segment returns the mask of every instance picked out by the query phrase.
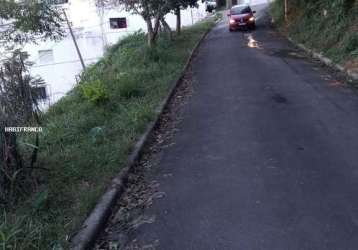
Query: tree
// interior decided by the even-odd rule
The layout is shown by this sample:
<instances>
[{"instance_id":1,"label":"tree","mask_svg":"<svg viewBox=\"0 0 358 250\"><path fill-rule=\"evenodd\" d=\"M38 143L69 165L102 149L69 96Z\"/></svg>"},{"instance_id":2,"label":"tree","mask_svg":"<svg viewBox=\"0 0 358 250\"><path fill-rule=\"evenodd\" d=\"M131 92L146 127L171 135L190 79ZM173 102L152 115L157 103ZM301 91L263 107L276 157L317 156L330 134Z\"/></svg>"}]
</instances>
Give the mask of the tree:
<instances>
[{"instance_id":1,"label":"tree","mask_svg":"<svg viewBox=\"0 0 358 250\"><path fill-rule=\"evenodd\" d=\"M197 7L198 3L197 5L198 0L167 0L169 1L169 5L170 11L174 11L175 14L177 18L176 25L176 31L179 36L181 32L181 9L184 9L190 7Z\"/></svg>"},{"instance_id":2,"label":"tree","mask_svg":"<svg viewBox=\"0 0 358 250\"><path fill-rule=\"evenodd\" d=\"M0 0L0 45L8 48L17 44L22 44L28 42L35 42L40 39L42 40L50 38L55 39L61 38L63 36L64 32L61 26L62 18L60 13L48 3L46 1L28 0L24 1L6 0Z\"/></svg>"},{"instance_id":3,"label":"tree","mask_svg":"<svg viewBox=\"0 0 358 250\"><path fill-rule=\"evenodd\" d=\"M169 31L171 34L171 30L165 19L165 15L173 11L177 17L177 32L180 33L181 27L181 21L180 10L184 8L197 6L197 0L96 0L97 4L101 6L105 5L108 6L124 6L125 9L133 14L137 14L142 16L147 25L147 30L148 42L149 48L154 46L159 32L160 24L162 24L165 30Z\"/></svg>"},{"instance_id":4,"label":"tree","mask_svg":"<svg viewBox=\"0 0 358 250\"><path fill-rule=\"evenodd\" d=\"M14 200L13 196L15 191L22 188L25 181L30 175L36 161L39 141L38 134L36 136L34 145L31 145L32 153L28 162L24 162L24 158L19 149L17 134L13 132L6 132L5 127L13 127L31 125L36 125L39 123L38 116L39 111L36 99L36 94L33 87L38 84L42 83L41 79L32 77L27 70L30 65L27 61L28 55L18 49L19 45L30 42L35 42L46 39L57 39L63 36L63 31L61 27L62 18L59 12L55 9L46 1L30 0L17 1L15 0L0 0L0 114L0 201L7 203Z\"/></svg>"},{"instance_id":5,"label":"tree","mask_svg":"<svg viewBox=\"0 0 358 250\"><path fill-rule=\"evenodd\" d=\"M160 22L164 20L164 16L169 12L169 0L107 0L107 5L120 6L124 6L125 9L133 14L137 14L141 16L147 24L147 28L148 46L152 47L155 45L159 30L160 26ZM97 2L100 1L103 3L103 0L97 0Z\"/></svg>"},{"instance_id":6,"label":"tree","mask_svg":"<svg viewBox=\"0 0 358 250\"><path fill-rule=\"evenodd\" d=\"M38 134L36 134L35 144L33 148L31 159L27 165L18 148L17 134L12 132L6 132L5 127L12 127L37 126L39 122L38 116L39 112L36 93L32 87L43 83L42 79L36 78L30 76L27 69L30 65L27 61L28 55L20 50L15 50L9 58L3 59L3 63L0 67L0 127L1 131L0 136L0 142L1 146L0 155L1 159L0 192L0 196L1 200L6 201L12 200L15 190L22 185L15 184L23 183L33 168L36 160L38 144Z\"/></svg>"}]
</instances>

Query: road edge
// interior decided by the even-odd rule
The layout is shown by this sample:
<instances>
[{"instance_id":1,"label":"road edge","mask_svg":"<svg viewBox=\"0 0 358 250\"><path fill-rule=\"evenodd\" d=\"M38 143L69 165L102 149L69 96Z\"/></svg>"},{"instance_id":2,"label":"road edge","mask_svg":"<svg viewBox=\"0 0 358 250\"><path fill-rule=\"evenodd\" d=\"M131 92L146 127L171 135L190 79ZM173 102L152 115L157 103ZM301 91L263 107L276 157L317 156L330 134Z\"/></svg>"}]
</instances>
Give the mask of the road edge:
<instances>
[{"instance_id":1,"label":"road edge","mask_svg":"<svg viewBox=\"0 0 358 250\"><path fill-rule=\"evenodd\" d=\"M298 47L303 50L307 53L312 57L319 60L324 64L329 67L331 67L338 71L342 72L349 76L351 78L356 81L358 81L358 73L355 73L350 70L345 69L341 64L337 64L332 61L332 60L320 53L319 53L312 49L308 48L304 45L301 43L296 42L295 40L290 37L287 37L290 42L294 44Z\"/></svg>"},{"instance_id":2,"label":"road edge","mask_svg":"<svg viewBox=\"0 0 358 250\"><path fill-rule=\"evenodd\" d=\"M195 45L188 58L179 77L174 82L170 88L168 94L158 107L156 110L156 116L154 120L148 124L145 131L134 146L132 153L129 156L127 162L126 167L122 169L118 175L112 180L110 185L104 194L100 198L94 209L92 211L82 225L80 229L70 241L70 249L77 250L81 250L90 249L95 241L99 232L103 229L111 212L111 209L116 200L121 196L125 188L125 185L129 174L142 155L144 149L159 121L164 111L188 69L198 49L208 34L215 26L215 25L206 31Z\"/></svg>"}]
</instances>

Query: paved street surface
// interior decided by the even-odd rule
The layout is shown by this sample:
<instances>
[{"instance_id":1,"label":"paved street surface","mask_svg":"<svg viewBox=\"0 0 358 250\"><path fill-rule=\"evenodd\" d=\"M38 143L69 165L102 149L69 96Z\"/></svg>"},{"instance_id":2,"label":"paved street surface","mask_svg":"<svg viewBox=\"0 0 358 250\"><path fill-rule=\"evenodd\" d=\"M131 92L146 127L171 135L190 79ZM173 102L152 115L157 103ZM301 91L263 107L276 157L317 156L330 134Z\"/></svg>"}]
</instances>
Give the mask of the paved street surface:
<instances>
[{"instance_id":1,"label":"paved street surface","mask_svg":"<svg viewBox=\"0 0 358 250\"><path fill-rule=\"evenodd\" d=\"M300 250L311 249L358 250L358 96L355 91L336 79L324 68L306 58L287 41L271 29L265 4L254 7L258 12L258 28L252 32L237 32L229 33L226 20L216 26L203 43L193 64L194 84L194 94L184 108L183 119L173 140L174 145L164 150L158 172L153 178L159 182L161 191L165 192L165 198L155 200L150 212L156 216L155 222L140 226L135 235L139 242L151 242L158 240L158 249L169 250L256 250L260 249L279 250Z\"/></svg>"}]
</instances>

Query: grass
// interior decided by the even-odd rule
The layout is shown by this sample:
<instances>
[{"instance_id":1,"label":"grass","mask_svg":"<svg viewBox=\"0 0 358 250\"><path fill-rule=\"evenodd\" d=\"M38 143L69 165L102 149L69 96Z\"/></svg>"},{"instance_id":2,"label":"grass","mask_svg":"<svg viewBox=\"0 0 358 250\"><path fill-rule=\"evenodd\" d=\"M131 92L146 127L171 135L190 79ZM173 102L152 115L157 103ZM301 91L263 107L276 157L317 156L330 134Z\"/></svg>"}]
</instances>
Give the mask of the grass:
<instances>
[{"instance_id":1,"label":"grass","mask_svg":"<svg viewBox=\"0 0 358 250\"><path fill-rule=\"evenodd\" d=\"M271 7L271 13L279 27L286 32L296 41L316 50L321 52L326 56L338 63L344 63L353 60L358 60L358 0L329 0L307 1L301 1L300 4L296 1L296 5L290 2L289 18L287 26L284 22L283 5L283 0L276 0Z\"/></svg>"},{"instance_id":2,"label":"grass","mask_svg":"<svg viewBox=\"0 0 358 250\"><path fill-rule=\"evenodd\" d=\"M30 197L24 198L19 206L14 210L4 212L1 216L3 222L0 226L0 248L5 249L60 249L68 247L68 238L75 232L92 209L110 181L124 166L133 146L148 124L156 115L155 110L166 95L170 86L180 73L194 46L205 32L213 26L215 20L206 20L182 31L182 35L170 41L164 36L159 38L157 46L152 50L147 47L145 34L140 32L129 36L110 48L102 60L87 69L80 84L50 109L42 118L44 130L41 136L40 153L38 161L38 167L49 169L47 171L37 170L36 174L39 185Z\"/></svg>"}]
</instances>

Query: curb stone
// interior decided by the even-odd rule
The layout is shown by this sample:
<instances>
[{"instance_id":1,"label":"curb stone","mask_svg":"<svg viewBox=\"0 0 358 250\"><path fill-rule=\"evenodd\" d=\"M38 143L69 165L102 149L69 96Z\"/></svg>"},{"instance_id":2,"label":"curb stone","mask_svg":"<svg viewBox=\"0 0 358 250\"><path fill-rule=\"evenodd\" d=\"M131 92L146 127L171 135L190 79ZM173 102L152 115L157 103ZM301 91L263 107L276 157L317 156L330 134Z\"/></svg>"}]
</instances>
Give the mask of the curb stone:
<instances>
[{"instance_id":1,"label":"curb stone","mask_svg":"<svg viewBox=\"0 0 358 250\"><path fill-rule=\"evenodd\" d=\"M149 140L152 133L156 127L164 110L167 106L183 78L199 47L208 34L213 29L211 28L204 33L191 52L180 75L170 89L165 99L161 103L156 110L156 117L153 122L149 123L144 133L134 146L132 153L129 155L126 166L120 172L112 181L109 187L101 197L95 207L84 222L79 230L70 241L70 249L77 250L81 250L90 249L95 241L97 236L106 224L108 218L111 212L111 209L116 201L123 193L128 176L131 171L140 158L144 148Z\"/></svg>"},{"instance_id":2,"label":"curb stone","mask_svg":"<svg viewBox=\"0 0 358 250\"><path fill-rule=\"evenodd\" d=\"M310 56L319 60L327 66L332 67L337 70L342 72L346 74L353 79L353 80L358 81L358 73L356 73L351 70L346 70L341 64L337 64L335 63L330 59L324 56L320 53L318 53L313 50L308 48L302 44L300 43L295 42L292 38L288 37L288 40L294 44L301 49L308 53Z\"/></svg>"}]
</instances>

